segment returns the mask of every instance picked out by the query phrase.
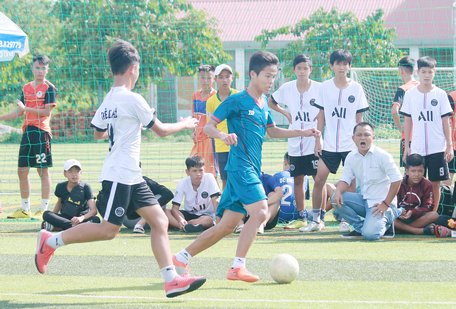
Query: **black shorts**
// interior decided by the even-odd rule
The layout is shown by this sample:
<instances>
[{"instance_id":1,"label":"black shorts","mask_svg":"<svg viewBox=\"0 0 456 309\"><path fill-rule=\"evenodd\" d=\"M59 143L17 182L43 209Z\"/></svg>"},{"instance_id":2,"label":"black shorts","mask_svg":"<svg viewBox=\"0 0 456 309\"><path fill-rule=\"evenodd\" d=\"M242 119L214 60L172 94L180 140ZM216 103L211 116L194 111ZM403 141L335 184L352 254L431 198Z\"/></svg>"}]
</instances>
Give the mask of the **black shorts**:
<instances>
[{"instance_id":1,"label":"black shorts","mask_svg":"<svg viewBox=\"0 0 456 309\"><path fill-rule=\"evenodd\" d=\"M308 155L295 157L293 156L289 156L290 170L290 175L293 177L304 175L314 176L317 174L318 160L320 159L313 154Z\"/></svg>"},{"instance_id":2,"label":"black shorts","mask_svg":"<svg viewBox=\"0 0 456 309\"><path fill-rule=\"evenodd\" d=\"M188 221L200 218L201 217L206 216L211 217L208 215L197 215L189 212L185 210L180 210L180 211L183 215L186 221Z\"/></svg>"},{"instance_id":3,"label":"black shorts","mask_svg":"<svg viewBox=\"0 0 456 309\"><path fill-rule=\"evenodd\" d=\"M430 155L424 156L425 164L425 170L430 181L438 181L445 180L449 179L449 174L448 165L445 159L445 155L444 151L439 153L435 153Z\"/></svg>"},{"instance_id":4,"label":"black shorts","mask_svg":"<svg viewBox=\"0 0 456 309\"><path fill-rule=\"evenodd\" d=\"M222 180L226 180L227 178L227 173L225 170L226 165L228 160L228 156L229 152L217 152L215 153L216 157L216 160L218 165L218 169L220 176Z\"/></svg>"},{"instance_id":5,"label":"black shorts","mask_svg":"<svg viewBox=\"0 0 456 309\"><path fill-rule=\"evenodd\" d=\"M51 141L51 137L50 133L33 126L27 126L24 133L23 133L19 151L18 167L26 167L45 168L52 167Z\"/></svg>"},{"instance_id":6,"label":"black shorts","mask_svg":"<svg viewBox=\"0 0 456 309\"><path fill-rule=\"evenodd\" d=\"M405 139L401 139L400 144L400 167L405 167L405 164L403 160L403 156L405 148ZM409 143L409 148L411 144L411 140Z\"/></svg>"},{"instance_id":7,"label":"black shorts","mask_svg":"<svg viewBox=\"0 0 456 309\"><path fill-rule=\"evenodd\" d=\"M452 174L456 173L456 160L454 156L453 158L448 164L449 172L450 173L454 173ZM455 157L456 155L456 151L454 151L454 155Z\"/></svg>"},{"instance_id":8,"label":"black shorts","mask_svg":"<svg viewBox=\"0 0 456 309\"><path fill-rule=\"evenodd\" d=\"M152 192L145 182L132 185L127 185L110 181L102 181L102 189L97 198L96 204L97 208L104 220L116 225L121 226L126 215L128 219L134 219L139 217L136 211L141 208L154 205L160 207L157 200Z\"/></svg>"},{"instance_id":9,"label":"black shorts","mask_svg":"<svg viewBox=\"0 0 456 309\"><path fill-rule=\"evenodd\" d=\"M347 156L350 152L331 152L323 150L320 158L325 164L329 170L332 174L336 174L341 162L344 166L344 162Z\"/></svg>"}]
</instances>

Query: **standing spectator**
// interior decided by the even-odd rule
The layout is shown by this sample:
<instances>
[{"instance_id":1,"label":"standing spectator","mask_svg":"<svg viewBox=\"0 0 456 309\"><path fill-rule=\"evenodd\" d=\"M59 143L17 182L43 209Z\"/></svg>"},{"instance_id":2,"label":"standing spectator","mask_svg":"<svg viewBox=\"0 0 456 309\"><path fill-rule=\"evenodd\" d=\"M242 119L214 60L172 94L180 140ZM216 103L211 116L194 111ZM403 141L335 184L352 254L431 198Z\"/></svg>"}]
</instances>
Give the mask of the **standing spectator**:
<instances>
[{"instance_id":1,"label":"standing spectator","mask_svg":"<svg viewBox=\"0 0 456 309\"><path fill-rule=\"evenodd\" d=\"M212 140L204 131L204 127L207 123L206 108L207 100L216 93L216 90L212 87L214 82L214 66L210 65L201 65L198 69L198 78L200 89L193 94L192 99L192 116L198 120L198 124L193 133L192 136L194 143L190 156L198 155L205 159L205 172L211 173L216 177L216 170L214 164L214 150L212 144Z\"/></svg>"},{"instance_id":2,"label":"standing spectator","mask_svg":"<svg viewBox=\"0 0 456 309\"><path fill-rule=\"evenodd\" d=\"M398 70L401 78L404 84L399 87L396 92L392 103L391 112L394 123L401 133L400 152L400 167L404 167L404 161L402 160L404 151L404 145L405 141L404 134L404 129L401 123L399 112L399 110L402 105L404 98L406 92L410 89L418 85L420 83L415 80L413 75L414 71L415 64L415 60L408 56L404 56L406 57L401 58L398 64Z\"/></svg>"},{"instance_id":3,"label":"standing spectator","mask_svg":"<svg viewBox=\"0 0 456 309\"><path fill-rule=\"evenodd\" d=\"M46 79L49 68L50 60L47 56L41 55L35 55L32 61L32 72L34 76L34 80L28 83L22 88L22 92L20 98L17 102L17 109L7 114L0 116L0 120L11 120L19 117L24 116L24 122L22 128L23 133L19 151L18 167L18 171L21 201L21 208L6 217L12 219L23 218L31 218L30 191L29 173L30 167L36 168L41 181L41 206L39 210L35 212L33 216L41 218L44 211L48 209L51 190L51 180L48 168L52 166L51 141L52 137L50 125L50 121L52 109L56 107L56 89L54 85Z\"/></svg>"},{"instance_id":4,"label":"standing spectator","mask_svg":"<svg viewBox=\"0 0 456 309\"><path fill-rule=\"evenodd\" d=\"M432 182L434 202L434 211L437 211L440 200L440 181L449 179L448 163L453 159L454 155L449 120L453 112L449 102L447 94L441 89L435 86L433 83L436 67L436 60L430 57L422 57L417 61L420 84L406 92L400 112L404 117L405 148L402 160L406 161L408 155L417 153L424 157L428 178Z\"/></svg>"},{"instance_id":5,"label":"standing spectator","mask_svg":"<svg viewBox=\"0 0 456 309\"><path fill-rule=\"evenodd\" d=\"M219 105L230 95L238 92L236 89L230 88L233 80L233 72L230 66L222 64L215 68L215 79L217 86L217 93L211 96L207 101L207 118L209 119ZM226 185L227 175L225 168L228 158L228 154L231 146L225 144L224 142L216 138L214 140L216 164L222 183L222 189L224 189ZM225 120L217 125L217 129L225 133L228 133L227 121Z\"/></svg>"},{"instance_id":6,"label":"standing spectator","mask_svg":"<svg viewBox=\"0 0 456 309\"><path fill-rule=\"evenodd\" d=\"M324 106L321 102L321 83L309 79L312 72L312 60L307 56L302 54L296 56L293 61L293 70L297 79L284 84L276 91L272 95L269 99L269 107L284 115L289 120L289 129L306 129L317 128L317 116L320 110L315 106ZM300 137L288 138L288 151L290 163L290 173L294 180L294 190L296 206L302 220L295 220L292 225L288 225L292 229L296 229L304 227L305 201L304 180L305 176L309 175L313 177L317 174L318 158L315 154L315 139ZM288 110L284 109L279 105L288 105ZM319 136L317 144L321 144Z\"/></svg>"},{"instance_id":7,"label":"standing spectator","mask_svg":"<svg viewBox=\"0 0 456 309\"><path fill-rule=\"evenodd\" d=\"M346 157L355 147L353 140L350 136L356 124L362 122L362 113L369 109L368 103L362 87L359 83L349 79L347 75L351 67L352 57L351 52L344 50L337 50L330 54L330 66L334 74L333 78L322 83L321 88L321 104L314 103L320 110L317 121L319 132L324 128L323 149L317 138L315 141L315 152L320 158L318 165L312 197L312 220L307 226L300 229L303 232L308 232L319 231L325 227L321 220L321 212L325 205L326 197L326 183L329 173L336 174L341 162L344 163Z\"/></svg>"}]
</instances>

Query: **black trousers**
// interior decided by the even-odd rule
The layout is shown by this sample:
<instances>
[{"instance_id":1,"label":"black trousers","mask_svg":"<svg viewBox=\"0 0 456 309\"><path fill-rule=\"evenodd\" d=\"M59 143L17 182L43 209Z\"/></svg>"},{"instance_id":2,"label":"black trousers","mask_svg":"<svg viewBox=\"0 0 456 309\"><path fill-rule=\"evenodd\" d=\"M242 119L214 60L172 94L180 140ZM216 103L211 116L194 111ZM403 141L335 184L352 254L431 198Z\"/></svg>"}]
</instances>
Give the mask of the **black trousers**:
<instances>
[{"instance_id":1,"label":"black trousers","mask_svg":"<svg viewBox=\"0 0 456 309\"><path fill-rule=\"evenodd\" d=\"M55 227L61 228L63 231L72 227L71 219L66 216L61 214L57 214L51 211L45 211L43 214L43 220L49 223ZM94 216L82 221L85 222L99 223L101 222L99 218L96 216Z\"/></svg>"}]
</instances>

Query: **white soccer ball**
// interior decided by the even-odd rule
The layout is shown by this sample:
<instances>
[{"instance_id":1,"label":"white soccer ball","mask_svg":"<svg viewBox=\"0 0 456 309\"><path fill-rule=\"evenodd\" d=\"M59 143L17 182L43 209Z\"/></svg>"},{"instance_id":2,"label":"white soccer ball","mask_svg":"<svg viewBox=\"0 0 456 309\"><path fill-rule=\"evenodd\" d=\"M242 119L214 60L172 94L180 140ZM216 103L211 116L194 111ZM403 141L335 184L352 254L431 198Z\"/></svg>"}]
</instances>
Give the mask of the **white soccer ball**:
<instances>
[{"instance_id":1,"label":"white soccer ball","mask_svg":"<svg viewBox=\"0 0 456 309\"><path fill-rule=\"evenodd\" d=\"M273 280L279 284L290 283L296 279L299 273L299 264L297 260L292 255L288 254L279 254L274 256L271 262L270 267L270 274Z\"/></svg>"}]
</instances>

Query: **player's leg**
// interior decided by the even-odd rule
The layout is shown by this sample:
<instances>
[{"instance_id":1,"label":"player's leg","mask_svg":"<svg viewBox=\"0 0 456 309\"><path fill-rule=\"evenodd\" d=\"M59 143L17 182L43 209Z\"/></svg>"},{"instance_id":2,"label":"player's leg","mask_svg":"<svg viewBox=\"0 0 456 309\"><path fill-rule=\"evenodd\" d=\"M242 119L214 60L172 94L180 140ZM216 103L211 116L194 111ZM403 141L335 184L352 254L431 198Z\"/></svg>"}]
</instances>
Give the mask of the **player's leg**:
<instances>
[{"instance_id":1,"label":"player's leg","mask_svg":"<svg viewBox=\"0 0 456 309\"><path fill-rule=\"evenodd\" d=\"M326 181L330 172L330 169L327 165L323 159L323 157L327 153L324 153L318 162L318 166L316 175L314 179L314 186L312 196L312 222L309 223L308 226L301 228L300 231L303 232L320 231L321 229L320 224L321 210L324 205L324 202L326 198Z\"/></svg>"},{"instance_id":2,"label":"player's leg","mask_svg":"<svg viewBox=\"0 0 456 309\"><path fill-rule=\"evenodd\" d=\"M160 206L157 204L152 206L144 207L138 209L137 212L142 218L144 218L151 228L151 240L152 250L159 266L162 268L172 264L172 259L171 252L169 246L169 240L167 231L168 227L168 220L165 214L162 210Z\"/></svg>"},{"instance_id":3,"label":"player's leg","mask_svg":"<svg viewBox=\"0 0 456 309\"><path fill-rule=\"evenodd\" d=\"M49 204L49 200L51 193L51 179L50 175L49 170L48 168L37 168L37 172L41 180L41 195L42 199L41 208L40 208L42 212L48 209ZM34 215L38 215L38 212L37 214Z\"/></svg>"},{"instance_id":4,"label":"player's leg","mask_svg":"<svg viewBox=\"0 0 456 309\"><path fill-rule=\"evenodd\" d=\"M227 181L227 172L225 171L226 163L227 165L228 156L229 152L217 152L216 155L218 165L219 169L220 177L222 181L222 192L224 188L225 189Z\"/></svg>"},{"instance_id":5,"label":"player's leg","mask_svg":"<svg viewBox=\"0 0 456 309\"><path fill-rule=\"evenodd\" d=\"M229 210L225 210L222 217L218 223L214 226L208 229L198 236L186 249L186 250L192 257L207 249L212 246L227 235L231 234L234 229L239 221L243 218L244 214L242 213Z\"/></svg>"},{"instance_id":6,"label":"player's leg","mask_svg":"<svg viewBox=\"0 0 456 309\"><path fill-rule=\"evenodd\" d=\"M434 198L434 206L433 211L437 211L440 201L440 182L449 179L449 174L448 165L445 159L444 152L432 154L425 157L425 167L427 171L428 177L432 184L432 190Z\"/></svg>"}]
</instances>

